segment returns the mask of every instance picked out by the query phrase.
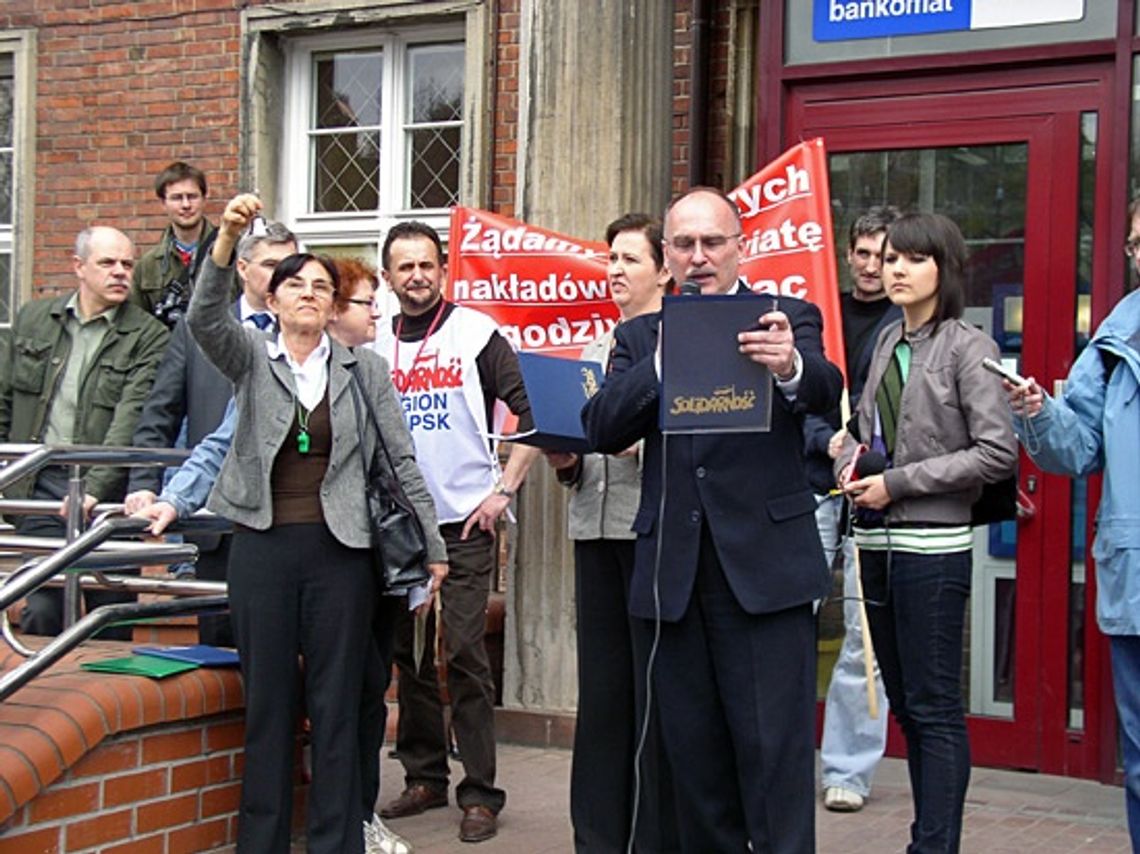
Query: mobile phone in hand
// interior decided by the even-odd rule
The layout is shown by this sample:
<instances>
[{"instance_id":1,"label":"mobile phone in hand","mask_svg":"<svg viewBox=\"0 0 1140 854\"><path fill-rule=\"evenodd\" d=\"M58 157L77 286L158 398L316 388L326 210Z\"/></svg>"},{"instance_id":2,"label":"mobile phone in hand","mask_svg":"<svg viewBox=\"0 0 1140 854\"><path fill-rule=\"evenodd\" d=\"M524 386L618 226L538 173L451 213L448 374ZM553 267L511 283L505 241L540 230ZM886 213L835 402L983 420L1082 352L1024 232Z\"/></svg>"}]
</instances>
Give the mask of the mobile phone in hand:
<instances>
[{"instance_id":1,"label":"mobile phone in hand","mask_svg":"<svg viewBox=\"0 0 1140 854\"><path fill-rule=\"evenodd\" d=\"M991 358L987 357L982 360L982 367L992 373L1006 380L1016 386L1025 385L1028 381L1015 371L1007 368L1001 363Z\"/></svg>"}]
</instances>

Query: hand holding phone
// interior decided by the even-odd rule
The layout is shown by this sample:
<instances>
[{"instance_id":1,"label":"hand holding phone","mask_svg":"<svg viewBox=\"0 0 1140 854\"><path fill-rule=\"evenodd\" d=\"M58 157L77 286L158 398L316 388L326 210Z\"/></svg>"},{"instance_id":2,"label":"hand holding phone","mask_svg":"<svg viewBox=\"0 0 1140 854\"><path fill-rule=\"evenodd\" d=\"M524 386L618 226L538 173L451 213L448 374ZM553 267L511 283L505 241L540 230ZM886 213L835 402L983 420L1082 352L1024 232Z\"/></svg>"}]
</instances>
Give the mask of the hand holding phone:
<instances>
[{"instance_id":1,"label":"hand holding phone","mask_svg":"<svg viewBox=\"0 0 1140 854\"><path fill-rule=\"evenodd\" d=\"M1007 368L1001 363L991 358L985 357L981 363L983 368L1016 386L1023 386L1027 384L1027 380L1015 371Z\"/></svg>"}]
</instances>

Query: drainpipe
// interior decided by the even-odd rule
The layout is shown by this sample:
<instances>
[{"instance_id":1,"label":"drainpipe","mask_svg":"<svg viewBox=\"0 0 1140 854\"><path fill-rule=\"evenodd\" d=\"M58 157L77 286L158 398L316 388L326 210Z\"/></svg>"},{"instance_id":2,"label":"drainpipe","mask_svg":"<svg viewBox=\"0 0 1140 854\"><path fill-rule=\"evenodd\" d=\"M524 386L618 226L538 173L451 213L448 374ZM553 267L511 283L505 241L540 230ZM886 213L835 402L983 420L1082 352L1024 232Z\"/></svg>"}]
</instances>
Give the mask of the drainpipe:
<instances>
[{"instance_id":1,"label":"drainpipe","mask_svg":"<svg viewBox=\"0 0 1140 854\"><path fill-rule=\"evenodd\" d=\"M706 183L707 165L708 107L708 44L709 38L708 3L704 0L692 0L690 31L691 38L690 61L689 146L688 183L690 187Z\"/></svg>"}]
</instances>

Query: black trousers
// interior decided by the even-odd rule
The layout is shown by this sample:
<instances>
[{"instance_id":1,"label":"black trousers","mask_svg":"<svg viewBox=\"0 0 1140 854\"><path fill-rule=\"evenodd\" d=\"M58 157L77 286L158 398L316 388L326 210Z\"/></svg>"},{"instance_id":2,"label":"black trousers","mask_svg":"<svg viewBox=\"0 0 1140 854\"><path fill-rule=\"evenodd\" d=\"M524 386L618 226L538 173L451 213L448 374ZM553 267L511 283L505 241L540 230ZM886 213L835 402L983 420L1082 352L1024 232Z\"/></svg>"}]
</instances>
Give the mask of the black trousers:
<instances>
[{"instance_id":1,"label":"black trousers","mask_svg":"<svg viewBox=\"0 0 1140 854\"><path fill-rule=\"evenodd\" d=\"M494 715L494 684L485 644L486 613L493 565L493 538L489 533L474 529L465 541L459 539L463 523L449 523L439 528L447 546L450 571L441 588L443 638L447 649L447 684L451 708L451 720L466 776L455 789L458 806L483 805L498 813L505 802L505 792L494 785L496 770ZM413 619L405 610L397 623L395 658L399 675L398 692L400 711L397 734L397 748L408 785L423 784L436 791L447 791L449 773L448 748L439 683L432 648L424 652L419 670L415 670L413 654ZM434 616L429 618L427 637L434 637Z\"/></svg>"},{"instance_id":2,"label":"black trousers","mask_svg":"<svg viewBox=\"0 0 1140 854\"><path fill-rule=\"evenodd\" d=\"M744 852L749 841L755 853L811 854L815 851L814 812L815 633L811 604L759 615L745 613L732 593L706 529L702 533L699 567L691 601L680 622L663 624L653 680L666 747L674 775L682 850L689 852Z\"/></svg>"},{"instance_id":3,"label":"black trousers","mask_svg":"<svg viewBox=\"0 0 1140 854\"><path fill-rule=\"evenodd\" d=\"M229 582L231 614L244 680L246 705L245 756L237 847L242 854L287 854L290 848L294 747L301 687L311 724L312 772L307 819L307 849L310 854L358 854L362 849L359 734L363 671L371 640L374 587L368 551L343 547L322 524L282 525L263 532L240 529L233 536ZM303 680L297 658L304 658Z\"/></svg>"},{"instance_id":4,"label":"black trousers","mask_svg":"<svg viewBox=\"0 0 1140 854\"><path fill-rule=\"evenodd\" d=\"M212 581L227 581L229 559L232 537L228 533L219 538L211 537L206 541L219 539L217 546L207 551L200 551L195 565L197 579ZM200 643L224 647L233 647L235 643L229 613L200 615L198 621ZM195 542L195 538L187 538L188 542Z\"/></svg>"},{"instance_id":5,"label":"black trousers","mask_svg":"<svg viewBox=\"0 0 1140 854\"><path fill-rule=\"evenodd\" d=\"M638 852L677 851L679 844L671 776L654 701L646 722L646 671L654 630L652 622L629 616L628 596L634 561L634 541L597 539L575 541L575 584L577 627L578 703L571 776L570 805L577 852L623 852L632 831ZM645 738L635 778L635 755L644 727ZM640 790L634 828L634 789Z\"/></svg>"},{"instance_id":6,"label":"black trousers","mask_svg":"<svg viewBox=\"0 0 1140 854\"><path fill-rule=\"evenodd\" d=\"M365 667L360 730L360 747L362 763L362 821L371 821L380 791L380 753L383 748L388 712L385 696L390 683L394 652L395 627L402 611L407 611L407 596L395 597L382 595L377 597L372 623L372 639Z\"/></svg>"}]
</instances>

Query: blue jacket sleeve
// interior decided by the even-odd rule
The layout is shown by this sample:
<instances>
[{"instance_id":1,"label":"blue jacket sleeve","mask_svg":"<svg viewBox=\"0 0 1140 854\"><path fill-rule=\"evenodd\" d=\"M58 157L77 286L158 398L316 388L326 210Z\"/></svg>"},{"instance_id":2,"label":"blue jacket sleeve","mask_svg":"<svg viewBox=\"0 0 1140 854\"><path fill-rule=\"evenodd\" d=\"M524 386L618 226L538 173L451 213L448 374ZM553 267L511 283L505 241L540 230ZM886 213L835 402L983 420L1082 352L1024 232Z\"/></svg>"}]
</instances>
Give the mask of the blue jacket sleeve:
<instances>
[{"instance_id":1,"label":"blue jacket sleeve","mask_svg":"<svg viewBox=\"0 0 1140 854\"><path fill-rule=\"evenodd\" d=\"M159 499L173 505L177 510L180 518L185 518L204 506L220 470L224 459L232 443L237 418L234 400L230 399L223 419L219 426L196 446L190 456L176 471L164 489Z\"/></svg>"},{"instance_id":2,"label":"blue jacket sleeve","mask_svg":"<svg viewBox=\"0 0 1140 854\"><path fill-rule=\"evenodd\" d=\"M1095 346L1087 346L1074 364L1066 381L1065 392L1059 400L1046 396L1042 410L1032 420L1014 416L1014 428L1020 442L1037 465L1048 472L1076 477L1103 470L1103 422L1107 384L1100 354Z\"/></svg>"}]
</instances>

